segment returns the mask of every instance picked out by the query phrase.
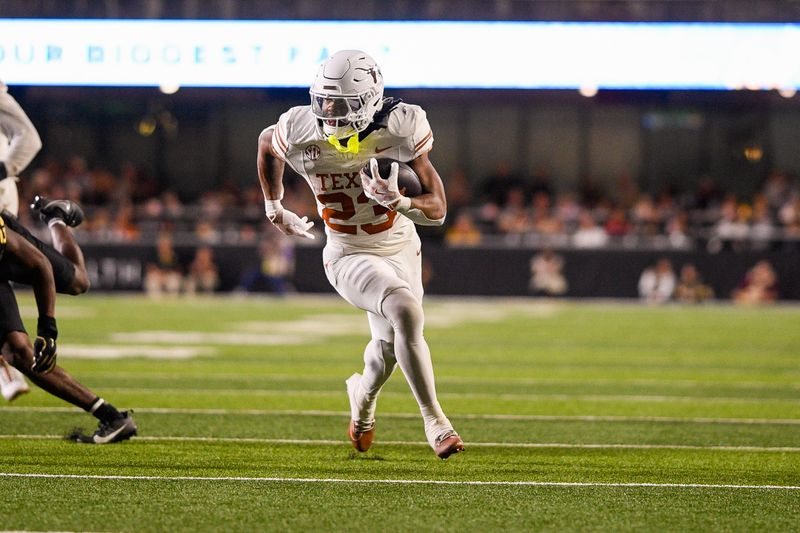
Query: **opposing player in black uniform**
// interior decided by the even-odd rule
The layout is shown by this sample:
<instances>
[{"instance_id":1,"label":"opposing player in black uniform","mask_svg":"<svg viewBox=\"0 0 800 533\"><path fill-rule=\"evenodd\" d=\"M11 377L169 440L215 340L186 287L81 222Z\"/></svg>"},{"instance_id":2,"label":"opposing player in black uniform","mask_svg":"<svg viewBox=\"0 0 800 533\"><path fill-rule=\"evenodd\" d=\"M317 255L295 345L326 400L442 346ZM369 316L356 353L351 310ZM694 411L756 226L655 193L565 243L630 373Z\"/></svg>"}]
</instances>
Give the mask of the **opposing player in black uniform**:
<instances>
[{"instance_id":1,"label":"opposing player in black uniform","mask_svg":"<svg viewBox=\"0 0 800 533\"><path fill-rule=\"evenodd\" d=\"M49 225L54 241L54 248L33 237L12 215L0 216L0 319L0 343L3 357L42 389L94 415L99 421L99 428L90 436L78 434L73 436L75 441L98 444L106 444L128 439L136 434L137 428L129 412L121 412L74 379L56 363L58 332L55 317L56 291L77 295L88 290L88 281L81 251L67 226L76 226L82 222L83 214L77 204L64 200L51 201L38 197L31 208ZM26 283L33 286L39 315L36 340L32 345L23 325L14 293L9 281Z\"/></svg>"}]
</instances>

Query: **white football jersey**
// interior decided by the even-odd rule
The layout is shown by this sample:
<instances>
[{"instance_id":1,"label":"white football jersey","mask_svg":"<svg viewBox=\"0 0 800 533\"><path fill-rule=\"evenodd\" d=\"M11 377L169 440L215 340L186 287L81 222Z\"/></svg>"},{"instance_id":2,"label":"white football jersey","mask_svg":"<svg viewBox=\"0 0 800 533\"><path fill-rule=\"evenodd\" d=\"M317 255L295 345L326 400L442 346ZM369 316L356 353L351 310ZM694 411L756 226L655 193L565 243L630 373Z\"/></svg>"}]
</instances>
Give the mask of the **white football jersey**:
<instances>
[{"instance_id":1,"label":"white football jersey","mask_svg":"<svg viewBox=\"0 0 800 533\"><path fill-rule=\"evenodd\" d=\"M415 231L413 221L367 198L362 187L359 173L372 157L393 159L408 162L432 149L433 135L425 113L419 106L406 104L401 102L389 111L387 116L376 115L376 120L385 125L376 129L361 139L358 153L341 153L322 136L310 106L299 106L290 109L281 116L273 131L272 144L275 154L306 180L312 190L330 242L336 242L351 251L363 250L382 255L394 254L410 241Z\"/></svg>"}]
</instances>

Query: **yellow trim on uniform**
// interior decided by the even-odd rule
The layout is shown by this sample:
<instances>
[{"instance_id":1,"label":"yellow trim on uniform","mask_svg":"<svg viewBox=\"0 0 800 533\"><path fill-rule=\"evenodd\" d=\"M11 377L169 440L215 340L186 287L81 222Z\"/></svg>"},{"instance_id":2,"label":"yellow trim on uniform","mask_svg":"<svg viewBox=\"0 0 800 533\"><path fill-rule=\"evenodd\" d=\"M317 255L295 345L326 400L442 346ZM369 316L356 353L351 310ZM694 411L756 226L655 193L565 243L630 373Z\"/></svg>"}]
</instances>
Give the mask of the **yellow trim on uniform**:
<instances>
[{"instance_id":1,"label":"yellow trim on uniform","mask_svg":"<svg viewBox=\"0 0 800 533\"><path fill-rule=\"evenodd\" d=\"M350 153L357 154L360 148L360 144L358 139L358 135L353 135L349 137L346 146L342 146L340 141L335 135L329 135L327 140L338 152L343 153Z\"/></svg>"},{"instance_id":2,"label":"yellow trim on uniform","mask_svg":"<svg viewBox=\"0 0 800 533\"><path fill-rule=\"evenodd\" d=\"M0 218L0 244L4 244L7 242L7 238L5 226L5 222L2 217L1 215Z\"/></svg>"}]
</instances>

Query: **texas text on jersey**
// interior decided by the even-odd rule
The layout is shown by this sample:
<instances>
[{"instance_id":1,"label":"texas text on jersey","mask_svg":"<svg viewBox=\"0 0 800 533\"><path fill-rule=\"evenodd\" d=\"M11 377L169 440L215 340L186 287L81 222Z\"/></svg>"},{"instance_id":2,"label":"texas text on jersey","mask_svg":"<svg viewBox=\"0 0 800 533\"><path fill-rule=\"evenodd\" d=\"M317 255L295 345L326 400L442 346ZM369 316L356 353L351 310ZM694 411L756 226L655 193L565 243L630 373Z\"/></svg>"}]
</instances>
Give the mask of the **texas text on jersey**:
<instances>
[{"instance_id":1,"label":"texas text on jersey","mask_svg":"<svg viewBox=\"0 0 800 533\"><path fill-rule=\"evenodd\" d=\"M307 181L315 196L319 213L325 223L329 241L340 242L350 247L367 247L373 252L394 253L408 241L413 230L413 222L368 198L364 193L359 175L360 170L373 156L386 157L408 162L432 149L433 135L425 113L419 106L407 104L395 99L385 98L381 112L377 113L371 126L359 134L357 152L345 151L320 135L316 117L309 106L294 107L282 115L274 128L272 139L274 152Z\"/></svg>"}]
</instances>

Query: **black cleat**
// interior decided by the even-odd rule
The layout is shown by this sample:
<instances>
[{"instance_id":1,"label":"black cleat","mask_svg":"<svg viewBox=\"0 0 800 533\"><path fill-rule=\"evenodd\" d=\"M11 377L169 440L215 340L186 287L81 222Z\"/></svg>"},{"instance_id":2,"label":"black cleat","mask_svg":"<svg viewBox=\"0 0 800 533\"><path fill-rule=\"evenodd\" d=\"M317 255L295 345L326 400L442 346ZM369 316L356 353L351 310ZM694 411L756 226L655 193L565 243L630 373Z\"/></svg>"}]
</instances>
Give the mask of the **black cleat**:
<instances>
[{"instance_id":1,"label":"black cleat","mask_svg":"<svg viewBox=\"0 0 800 533\"><path fill-rule=\"evenodd\" d=\"M36 196L31 206L32 211L38 213L40 218L43 222L48 223L54 219L61 219L67 226L76 227L82 223L84 219L84 213L78 204L69 200L49 200L45 197L41 196Z\"/></svg>"},{"instance_id":2,"label":"black cleat","mask_svg":"<svg viewBox=\"0 0 800 533\"><path fill-rule=\"evenodd\" d=\"M137 434L137 427L133 419L127 411L122 411L123 417L110 422L100 422L99 428L90 436L82 434L81 430L77 430L68 436L68 440L72 440L79 443L98 444L108 444L123 441L129 439Z\"/></svg>"}]
</instances>

